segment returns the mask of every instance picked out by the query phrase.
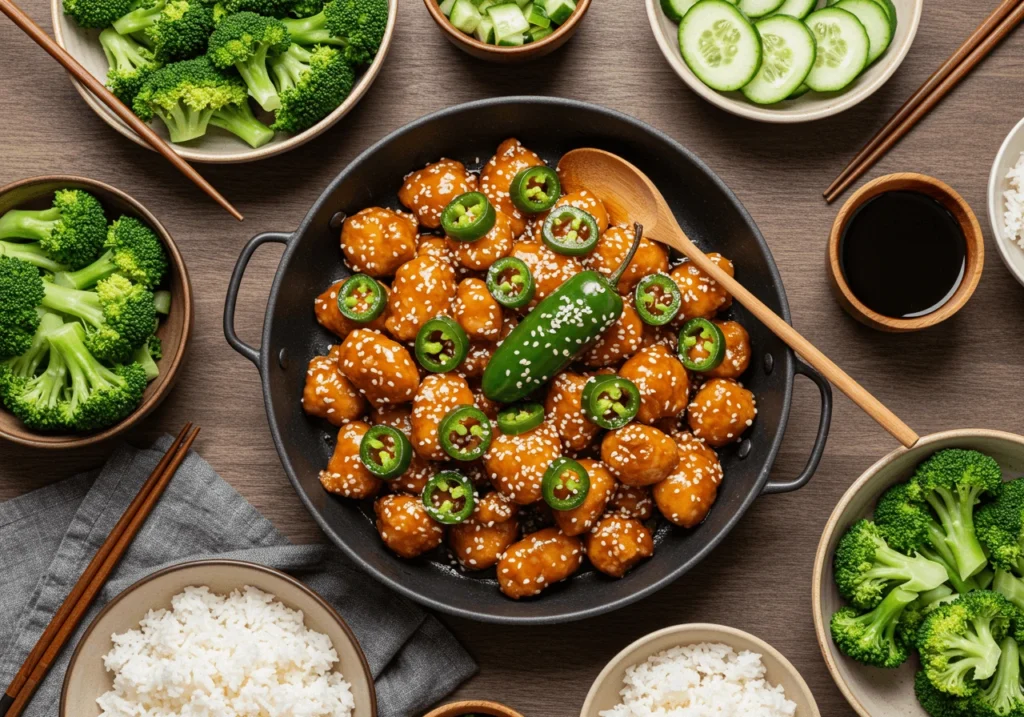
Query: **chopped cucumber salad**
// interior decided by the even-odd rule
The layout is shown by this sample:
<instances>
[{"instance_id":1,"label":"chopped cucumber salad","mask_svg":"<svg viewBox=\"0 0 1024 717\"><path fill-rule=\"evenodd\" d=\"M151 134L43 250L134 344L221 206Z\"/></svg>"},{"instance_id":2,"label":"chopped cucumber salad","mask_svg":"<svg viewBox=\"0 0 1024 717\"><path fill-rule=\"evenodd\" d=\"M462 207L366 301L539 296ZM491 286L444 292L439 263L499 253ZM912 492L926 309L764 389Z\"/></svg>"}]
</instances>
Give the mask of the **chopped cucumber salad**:
<instances>
[{"instance_id":1,"label":"chopped cucumber salad","mask_svg":"<svg viewBox=\"0 0 1024 717\"><path fill-rule=\"evenodd\" d=\"M456 29L485 43L503 46L519 46L540 40L553 33L558 26L566 22L576 9L576 0L440 0L439 7Z\"/></svg>"},{"instance_id":2,"label":"chopped cucumber salad","mask_svg":"<svg viewBox=\"0 0 1024 717\"><path fill-rule=\"evenodd\" d=\"M828 5L816 10L820 0L661 0L662 9L672 21L678 23L678 41L682 58L697 77L709 87L720 92L740 91L751 103L770 105L797 98L808 92L835 92L845 89L888 50L895 34L897 15L892 0L823 0ZM473 0L454 0L459 3Z\"/></svg>"}]
</instances>

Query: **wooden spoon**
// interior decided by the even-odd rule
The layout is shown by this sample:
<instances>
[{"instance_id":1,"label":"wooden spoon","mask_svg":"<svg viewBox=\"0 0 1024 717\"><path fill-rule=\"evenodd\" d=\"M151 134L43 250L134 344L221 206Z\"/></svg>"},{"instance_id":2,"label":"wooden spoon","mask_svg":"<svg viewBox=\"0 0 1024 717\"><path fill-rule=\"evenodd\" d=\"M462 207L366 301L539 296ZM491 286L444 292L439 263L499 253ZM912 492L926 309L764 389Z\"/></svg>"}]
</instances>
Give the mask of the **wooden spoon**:
<instances>
[{"instance_id":1,"label":"wooden spoon","mask_svg":"<svg viewBox=\"0 0 1024 717\"><path fill-rule=\"evenodd\" d=\"M634 221L643 225L646 236L676 249L722 286L741 304L905 446L912 447L920 437L883 404L737 281L714 263L686 236L661 193L649 178L635 166L618 156L599 149L583 148L568 152L557 165L562 185L568 193L585 189L597 195L605 205L614 224L625 224Z\"/></svg>"}]
</instances>

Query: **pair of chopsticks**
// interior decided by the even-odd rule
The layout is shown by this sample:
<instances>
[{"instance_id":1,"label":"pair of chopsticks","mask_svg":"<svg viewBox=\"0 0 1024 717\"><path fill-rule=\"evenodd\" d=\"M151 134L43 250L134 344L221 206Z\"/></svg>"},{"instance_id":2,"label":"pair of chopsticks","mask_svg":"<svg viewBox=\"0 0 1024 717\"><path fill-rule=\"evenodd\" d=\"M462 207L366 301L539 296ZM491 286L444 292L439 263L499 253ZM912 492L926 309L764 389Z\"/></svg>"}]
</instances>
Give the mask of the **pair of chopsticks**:
<instances>
[{"instance_id":1,"label":"pair of chopsticks","mask_svg":"<svg viewBox=\"0 0 1024 717\"><path fill-rule=\"evenodd\" d=\"M1024 0L1004 0L957 50L908 100L856 156L824 193L827 202L832 203L898 142L1003 40L1009 34L1024 20Z\"/></svg>"},{"instance_id":2,"label":"pair of chopsticks","mask_svg":"<svg viewBox=\"0 0 1024 717\"><path fill-rule=\"evenodd\" d=\"M148 517L188 452L200 429L190 422L184 427L101 546L43 633L5 693L0 699L0 717L17 717L22 713L62 648L75 631L89 607Z\"/></svg>"},{"instance_id":3,"label":"pair of chopsticks","mask_svg":"<svg viewBox=\"0 0 1024 717\"><path fill-rule=\"evenodd\" d=\"M92 93L106 105L137 134L236 219L242 222L243 216L217 190L183 159L155 132L113 94L71 55L58 44L11 0L0 0L0 10Z\"/></svg>"}]
</instances>

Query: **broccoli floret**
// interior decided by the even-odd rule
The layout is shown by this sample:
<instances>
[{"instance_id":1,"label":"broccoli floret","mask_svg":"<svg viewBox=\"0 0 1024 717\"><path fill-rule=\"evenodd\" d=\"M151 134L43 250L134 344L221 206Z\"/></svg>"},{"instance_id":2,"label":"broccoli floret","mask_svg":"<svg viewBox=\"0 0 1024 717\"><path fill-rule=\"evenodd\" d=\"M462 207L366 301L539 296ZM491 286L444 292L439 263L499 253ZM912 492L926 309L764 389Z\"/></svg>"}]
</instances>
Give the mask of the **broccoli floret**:
<instances>
[{"instance_id":1,"label":"broccoli floret","mask_svg":"<svg viewBox=\"0 0 1024 717\"><path fill-rule=\"evenodd\" d=\"M274 131L257 119L247 101L237 104L229 105L211 115L210 124L228 131L242 139L253 148L260 147L273 139Z\"/></svg>"},{"instance_id":2,"label":"broccoli floret","mask_svg":"<svg viewBox=\"0 0 1024 717\"><path fill-rule=\"evenodd\" d=\"M252 12L264 16L276 18L286 18L293 9L296 0L224 0L224 8L230 14L242 12Z\"/></svg>"},{"instance_id":3,"label":"broccoli floret","mask_svg":"<svg viewBox=\"0 0 1024 717\"><path fill-rule=\"evenodd\" d=\"M63 5L64 13L72 17L79 26L86 28L103 28L108 26L131 9L132 0L64 0Z\"/></svg>"},{"instance_id":4,"label":"broccoli floret","mask_svg":"<svg viewBox=\"0 0 1024 717\"><path fill-rule=\"evenodd\" d=\"M57 431L69 427L69 418L64 394L66 385L67 367L62 354L51 349L49 339L52 333L63 326L63 321L57 316L49 313L41 320L39 333L40 345L34 348L35 356L31 362L34 366L23 365L17 369L12 368L11 378L3 394L5 406L28 427L38 431ZM45 369L39 372L42 361L46 360ZM14 377L14 371L19 371L20 375Z\"/></svg>"},{"instance_id":5,"label":"broccoli floret","mask_svg":"<svg viewBox=\"0 0 1024 717\"><path fill-rule=\"evenodd\" d=\"M354 72L338 50L327 46L316 47L311 51L293 43L286 52L272 59L270 65L281 100L281 106L276 113L273 129L296 133L311 127L329 114L341 104L350 92L354 81Z\"/></svg>"},{"instance_id":6,"label":"broccoli floret","mask_svg":"<svg viewBox=\"0 0 1024 717\"><path fill-rule=\"evenodd\" d=\"M1001 469L995 460L977 451L961 449L946 449L936 453L918 467L909 485L909 495L912 500L927 502L935 513L944 533L944 540L954 557L958 573L963 580L975 574L986 566L987 560L975 531L973 510L983 495L995 495L1002 483Z\"/></svg>"},{"instance_id":7,"label":"broccoli floret","mask_svg":"<svg viewBox=\"0 0 1024 717\"><path fill-rule=\"evenodd\" d=\"M10 210L0 217L0 239L18 238L38 242L39 248L55 261L74 269L81 268L97 258L106 236L107 226L103 207L93 195L77 188L56 191L52 206L44 210Z\"/></svg>"},{"instance_id":8,"label":"broccoli floret","mask_svg":"<svg viewBox=\"0 0 1024 717\"><path fill-rule=\"evenodd\" d=\"M57 273L54 277L55 283L72 288L88 289L117 272L134 282L148 288L158 285L167 271L168 263L166 253L159 238L149 227L134 217L122 216L111 225L104 245L107 250L98 260L78 271Z\"/></svg>"},{"instance_id":9,"label":"broccoli floret","mask_svg":"<svg viewBox=\"0 0 1024 717\"><path fill-rule=\"evenodd\" d=\"M942 585L934 589L923 593L902 612L897 629L897 638L910 649L916 647L919 629L926 616L941 604L953 601L959 597L948 585Z\"/></svg>"},{"instance_id":10,"label":"broccoli floret","mask_svg":"<svg viewBox=\"0 0 1024 717\"><path fill-rule=\"evenodd\" d=\"M137 349L134 353L132 358L133 362L138 364L143 368L147 383L155 380L159 375L159 369L156 362L162 358L162 350L160 341L156 336L152 336L147 343Z\"/></svg>"},{"instance_id":11,"label":"broccoli floret","mask_svg":"<svg viewBox=\"0 0 1024 717\"><path fill-rule=\"evenodd\" d=\"M63 320L55 314L48 312L42 312L42 316L29 348L22 354L0 363L0 398L5 397L10 392L18 388L27 380L35 376L43 362L47 357L49 350L47 335L49 331L63 324Z\"/></svg>"},{"instance_id":12,"label":"broccoli floret","mask_svg":"<svg viewBox=\"0 0 1024 717\"><path fill-rule=\"evenodd\" d=\"M991 587L991 589L1005 596L1008 600L1019 608L1024 610L1024 581L1013 574L997 568Z\"/></svg>"},{"instance_id":13,"label":"broccoli floret","mask_svg":"<svg viewBox=\"0 0 1024 717\"><path fill-rule=\"evenodd\" d=\"M150 50L133 39L121 35L111 28L107 28L100 33L99 40L108 61L107 87L123 102L130 107L136 94L150 74L159 66Z\"/></svg>"},{"instance_id":14,"label":"broccoli floret","mask_svg":"<svg viewBox=\"0 0 1024 717\"><path fill-rule=\"evenodd\" d=\"M40 316L37 309L44 295L43 282L36 267L22 260L0 255L0 359L19 356L29 350L40 322Z\"/></svg>"},{"instance_id":15,"label":"broccoli floret","mask_svg":"<svg viewBox=\"0 0 1024 717\"><path fill-rule=\"evenodd\" d=\"M296 18L305 18L310 17L318 13L323 9L325 0L299 0L293 4L291 11L291 15Z\"/></svg>"},{"instance_id":16,"label":"broccoli floret","mask_svg":"<svg viewBox=\"0 0 1024 717\"><path fill-rule=\"evenodd\" d=\"M843 607L832 616L830 627L833 640L842 653L862 663L878 667L894 668L906 661L909 653L907 646L896 638L897 624L904 609L917 598L917 593L897 588L891 591L871 612L862 613L850 606Z\"/></svg>"},{"instance_id":17,"label":"broccoli floret","mask_svg":"<svg viewBox=\"0 0 1024 717\"><path fill-rule=\"evenodd\" d=\"M307 18L283 20L295 43L308 46L328 44L342 47L345 58L354 65L368 64L372 61L378 50L384 36L388 20L388 0L333 0L326 3L320 12Z\"/></svg>"},{"instance_id":18,"label":"broccoli floret","mask_svg":"<svg viewBox=\"0 0 1024 717\"><path fill-rule=\"evenodd\" d=\"M0 256L5 256L22 260L46 271L51 272L66 271L67 267L54 259L36 242L12 242L0 241Z\"/></svg>"},{"instance_id":19,"label":"broccoli floret","mask_svg":"<svg viewBox=\"0 0 1024 717\"><path fill-rule=\"evenodd\" d=\"M152 45L154 57L161 63L184 60L203 55L208 40L215 27L212 8L205 5L198 0L170 0L163 9L155 23L145 30L146 36Z\"/></svg>"},{"instance_id":20,"label":"broccoli floret","mask_svg":"<svg viewBox=\"0 0 1024 717\"><path fill-rule=\"evenodd\" d=\"M841 538L836 549L834 564L834 575L839 592L850 602L860 609L871 609L879 603L889 589L897 585L905 590L918 593L933 589L944 583L948 577L944 566L919 555L908 556L893 550L886 542L881 532L873 522L866 520L859 520Z\"/></svg>"},{"instance_id":21,"label":"broccoli floret","mask_svg":"<svg viewBox=\"0 0 1024 717\"><path fill-rule=\"evenodd\" d=\"M968 699L955 697L941 692L932 685L924 671L919 671L916 675L914 684L916 696L922 708L932 717L964 717Z\"/></svg>"},{"instance_id":22,"label":"broccoli floret","mask_svg":"<svg viewBox=\"0 0 1024 717\"><path fill-rule=\"evenodd\" d=\"M113 22L113 29L123 36L133 35L144 31L156 23L168 0L138 0L127 13Z\"/></svg>"},{"instance_id":23,"label":"broccoli floret","mask_svg":"<svg viewBox=\"0 0 1024 717\"><path fill-rule=\"evenodd\" d=\"M981 543L989 551L989 561L1002 570L1014 572L1017 576L1024 575L1024 479L1018 478L1003 484L995 501L980 508L975 516L975 531Z\"/></svg>"},{"instance_id":24,"label":"broccoli floret","mask_svg":"<svg viewBox=\"0 0 1024 717\"><path fill-rule=\"evenodd\" d=\"M1024 714L1024 692L1020 680L1021 664L1018 644L1013 638L1008 636L1000 644L1000 655L997 670L989 683L978 690L970 699L968 710L972 717L1019 717Z\"/></svg>"},{"instance_id":25,"label":"broccoli floret","mask_svg":"<svg viewBox=\"0 0 1024 717\"><path fill-rule=\"evenodd\" d=\"M290 43L288 32L281 21L249 12L240 12L225 17L219 24L209 39L208 56L216 67L223 69L235 67L248 87L249 93L265 111L273 111L281 106L280 97L270 77L267 63L269 55L277 54L286 50Z\"/></svg>"},{"instance_id":26,"label":"broccoli floret","mask_svg":"<svg viewBox=\"0 0 1024 717\"><path fill-rule=\"evenodd\" d=\"M997 669L1000 652L999 642L1007 635L1011 623L1019 614L1016 608L998 593L989 591L974 591L950 603L940 605L927 615L918 633L918 647L923 667L933 685L941 691L951 695L965 697L972 695L979 689L979 681L990 678Z\"/></svg>"}]
</instances>

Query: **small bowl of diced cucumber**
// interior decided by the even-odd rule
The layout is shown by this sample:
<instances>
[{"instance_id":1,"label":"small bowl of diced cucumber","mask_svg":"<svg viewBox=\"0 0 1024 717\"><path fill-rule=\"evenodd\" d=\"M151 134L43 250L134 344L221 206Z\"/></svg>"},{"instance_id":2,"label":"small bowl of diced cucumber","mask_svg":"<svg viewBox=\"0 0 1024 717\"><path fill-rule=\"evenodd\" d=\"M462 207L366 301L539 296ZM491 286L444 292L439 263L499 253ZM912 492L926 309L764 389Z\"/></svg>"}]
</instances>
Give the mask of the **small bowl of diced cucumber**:
<instances>
[{"instance_id":1,"label":"small bowl of diced cucumber","mask_svg":"<svg viewBox=\"0 0 1024 717\"><path fill-rule=\"evenodd\" d=\"M477 58L499 62L516 62L530 60L547 54L564 44L574 33L583 16L589 8L590 0L424 0L429 12L453 44Z\"/></svg>"},{"instance_id":2,"label":"small bowl of diced cucumber","mask_svg":"<svg viewBox=\"0 0 1024 717\"><path fill-rule=\"evenodd\" d=\"M677 74L700 96L733 114L762 121L781 123L803 122L835 115L861 102L883 85L895 72L910 49L918 28L924 0L646 0L648 17L661 50Z\"/></svg>"}]
</instances>

